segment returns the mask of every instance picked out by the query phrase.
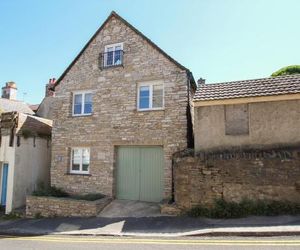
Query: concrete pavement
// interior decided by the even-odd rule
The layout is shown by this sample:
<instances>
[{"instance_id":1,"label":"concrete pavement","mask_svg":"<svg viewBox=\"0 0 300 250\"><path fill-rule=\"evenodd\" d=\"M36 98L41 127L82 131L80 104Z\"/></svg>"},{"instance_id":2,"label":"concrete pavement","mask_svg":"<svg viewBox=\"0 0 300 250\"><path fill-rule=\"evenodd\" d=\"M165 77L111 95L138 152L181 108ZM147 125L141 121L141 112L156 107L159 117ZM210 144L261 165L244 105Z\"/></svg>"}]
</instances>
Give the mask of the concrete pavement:
<instances>
[{"instance_id":1,"label":"concrete pavement","mask_svg":"<svg viewBox=\"0 0 300 250\"><path fill-rule=\"evenodd\" d=\"M153 217L162 216L160 212L160 207L158 203L143 202L139 201L123 200L113 200L110 204L105 207L103 211L101 211L98 217L118 218L123 217L139 217L137 218L144 217Z\"/></svg>"},{"instance_id":2,"label":"concrete pavement","mask_svg":"<svg viewBox=\"0 0 300 250\"><path fill-rule=\"evenodd\" d=\"M300 235L300 216L252 217L237 219L211 219L201 218L179 217L170 217L162 216L160 217L145 217L135 218L131 217L117 218L107 218L103 217L89 218L62 218L28 219L22 219L6 221L0 221L0 234L13 235L45 235L49 234L72 235L103 235L126 236L150 236L169 237L199 235L228 235L292 235Z\"/></svg>"}]
</instances>

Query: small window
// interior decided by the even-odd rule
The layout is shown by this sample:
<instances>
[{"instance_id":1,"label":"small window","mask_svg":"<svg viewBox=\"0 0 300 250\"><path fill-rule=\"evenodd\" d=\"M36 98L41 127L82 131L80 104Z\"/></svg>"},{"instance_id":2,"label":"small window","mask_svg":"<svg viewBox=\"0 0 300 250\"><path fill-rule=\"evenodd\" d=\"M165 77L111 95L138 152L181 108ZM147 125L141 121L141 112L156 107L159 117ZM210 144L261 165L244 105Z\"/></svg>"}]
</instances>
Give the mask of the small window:
<instances>
[{"instance_id":1,"label":"small window","mask_svg":"<svg viewBox=\"0 0 300 250\"><path fill-rule=\"evenodd\" d=\"M236 104L234 105L226 105L225 108L225 135L230 135L234 136L235 135L249 135L249 116L248 105L246 104Z\"/></svg>"},{"instance_id":2,"label":"small window","mask_svg":"<svg viewBox=\"0 0 300 250\"><path fill-rule=\"evenodd\" d=\"M114 44L105 46L105 51L103 57L103 66L106 67L122 65L123 63L123 44L121 43L117 43L119 44Z\"/></svg>"},{"instance_id":3,"label":"small window","mask_svg":"<svg viewBox=\"0 0 300 250\"><path fill-rule=\"evenodd\" d=\"M79 93L74 93L73 98L73 116L89 115L92 114L92 93L88 92L77 92Z\"/></svg>"},{"instance_id":4,"label":"small window","mask_svg":"<svg viewBox=\"0 0 300 250\"><path fill-rule=\"evenodd\" d=\"M71 167L70 172L73 173L83 174L87 174L89 173L90 159L90 149L88 148L73 148L71 151Z\"/></svg>"},{"instance_id":5,"label":"small window","mask_svg":"<svg viewBox=\"0 0 300 250\"><path fill-rule=\"evenodd\" d=\"M152 83L147 83L139 84L138 89L138 110L149 110L162 109L164 106L164 93L163 84L159 82L150 82Z\"/></svg>"}]
</instances>

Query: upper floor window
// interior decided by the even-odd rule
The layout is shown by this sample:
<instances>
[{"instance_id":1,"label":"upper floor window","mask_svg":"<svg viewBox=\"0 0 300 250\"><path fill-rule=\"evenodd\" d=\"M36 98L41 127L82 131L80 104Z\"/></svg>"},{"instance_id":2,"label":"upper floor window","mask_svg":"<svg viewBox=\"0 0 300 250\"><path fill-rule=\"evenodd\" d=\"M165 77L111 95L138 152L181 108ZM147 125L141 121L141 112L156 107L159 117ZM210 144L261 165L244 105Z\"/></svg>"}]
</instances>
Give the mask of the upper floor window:
<instances>
[{"instance_id":1,"label":"upper floor window","mask_svg":"<svg viewBox=\"0 0 300 250\"><path fill-rule=\"evenodd\" d=\"M89 115L92 114L92 93L87 91L83 91L79 92L75 92L73 95L73 116Z\"/></svg>"},{"instance_id":2,"label":"upper floor window","mask_svg":"<svg viewBox=\"0 0 300 250\"><path fill-rule=\"evenodd\" d=\"M116 43L118 44L107 45L105 46L105 50L102 57L103 58L102 67L118 66L123 64L123 43Z\"/></svg>"},{"instance_id":3,"label":"upper floor window","mask_svg":"<svg viewBox=\"0 0 300 250\"><path fill-rule=\"evenodd\" d=\"M155 82L142 83L138 85L138 101L137 106L138 104L138 110L151 110L162 109L164 106L164 92L163 83L158 81L159 82L155 81Z\"/></svg>"},{"instance_id":4,"label":"upper floor window","mask_svg":"<svg viewBox=\"0 0 300 250\"><path fill-rule=\"evenodd\" d=\"M70 172L72 173L76 173L80 174L80 173L84 174L88 174L89 173L90 161L90 149L88 148L72 148L71 151L71 165Z\"/></svg>"}]
</instances>

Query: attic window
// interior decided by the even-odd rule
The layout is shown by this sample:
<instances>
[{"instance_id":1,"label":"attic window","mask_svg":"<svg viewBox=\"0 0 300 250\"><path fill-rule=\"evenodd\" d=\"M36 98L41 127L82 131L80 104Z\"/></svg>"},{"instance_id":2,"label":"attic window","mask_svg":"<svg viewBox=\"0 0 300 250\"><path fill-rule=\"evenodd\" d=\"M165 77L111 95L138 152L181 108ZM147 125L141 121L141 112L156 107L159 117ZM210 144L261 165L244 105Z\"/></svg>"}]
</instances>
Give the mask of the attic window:
<instances>
[{"instance_id":1,"label":"attic window","mask_svg":"<svg viewBox=\"0 0 300 250\"><path fill-rule=\"evenodd\" d=\"M122 66L123 64L123 43L118 43L116 44L107 45L106 44L104 53L101 54L101 68L105 68L117 66Z\"/></svg>"}]
</instances>

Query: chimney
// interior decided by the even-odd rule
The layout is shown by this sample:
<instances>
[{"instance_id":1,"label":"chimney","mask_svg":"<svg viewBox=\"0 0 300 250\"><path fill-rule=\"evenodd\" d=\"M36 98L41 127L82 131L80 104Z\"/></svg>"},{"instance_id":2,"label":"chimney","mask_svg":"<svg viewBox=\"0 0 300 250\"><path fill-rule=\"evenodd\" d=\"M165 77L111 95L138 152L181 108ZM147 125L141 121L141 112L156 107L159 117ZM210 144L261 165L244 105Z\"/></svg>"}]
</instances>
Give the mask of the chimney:
<instances>
[{"instance_id":1,"label":"chimney","mask_svg":"<svg viewBox=\"0 0 300 250\"><path fill-rule=\"evenodd\" d=\"M201 85L205 84L205 79L201 78L199 78L197 82L199 86L200 85L203 84Z\"/></svg>"},{"instance_id":2,"label":"chimney","mask_svg":"<svg viewBox=\"0 0 300 250\"><path fill-rule=\"evenodd\" d=\"M17 86L15 82L11 81L12 82L7 82L3 88L2 86L2 98L8 99L11 100L16 100L17 98Z\"/></svg>"},{"instance_id":3,"label":"chimney","mask_svg":"<svg viewBox=\"0 0 300 250\"><path fill-rule=\"evenodd\" d=\"M55 91L52 89L54 89L54 85L56 81L56 79L54 78L50 79L49 78L49 82L50 83L46 84L45 91L45 97L54 96L55 96Z\"/></svg>"}]
</instances>

